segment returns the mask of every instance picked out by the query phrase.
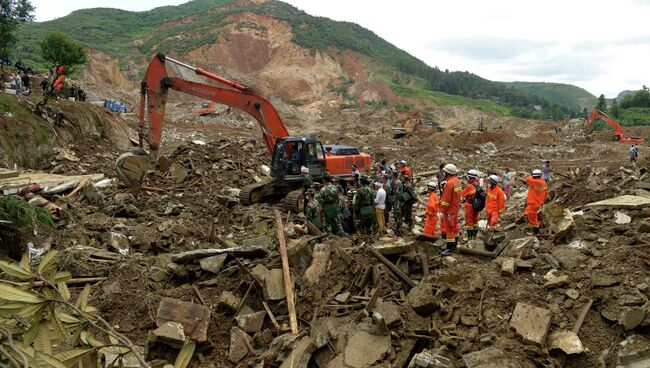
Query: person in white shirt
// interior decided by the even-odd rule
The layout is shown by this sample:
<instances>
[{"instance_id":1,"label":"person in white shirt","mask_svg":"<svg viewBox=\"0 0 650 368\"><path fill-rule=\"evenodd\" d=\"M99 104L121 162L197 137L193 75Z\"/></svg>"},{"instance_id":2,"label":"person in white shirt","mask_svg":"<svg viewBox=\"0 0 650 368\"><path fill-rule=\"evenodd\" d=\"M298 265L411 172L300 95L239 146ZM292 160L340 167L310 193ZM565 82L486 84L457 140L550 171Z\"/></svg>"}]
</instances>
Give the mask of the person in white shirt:
<instances>
[{"instance_id":1,"label":"person in white shirt","mask_svg":"<svg viewBox=\"0 0 650 368\"><path fill-rule=\"evenodd\" d=\"M384 212L386 204L385 205L386 197L386 192L383 187L383 183L377 182L373 185L375 185L376 192L375 201L376 217L378 226L379 236L383 235L385 226L385 219Z\"/></svg>"}]
</instances>

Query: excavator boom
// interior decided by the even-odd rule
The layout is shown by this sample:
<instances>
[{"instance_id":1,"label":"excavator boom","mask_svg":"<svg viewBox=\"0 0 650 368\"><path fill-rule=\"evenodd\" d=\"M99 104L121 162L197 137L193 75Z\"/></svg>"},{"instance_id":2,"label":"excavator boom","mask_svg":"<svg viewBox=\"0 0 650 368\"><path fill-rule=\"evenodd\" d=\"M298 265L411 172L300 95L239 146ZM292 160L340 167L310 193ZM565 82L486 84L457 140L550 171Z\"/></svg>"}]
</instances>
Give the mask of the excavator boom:
<instances>
[{"instance_id":1,"label":"excavator boom","mask_svg":"<svg viewBox=\"0 0 650 368\"><path fill-rule=\"evenodd\" d=\"M597 108L595 108L590 115L586 122L584 128L584 132L589 135L594 129L593 124L594 120L600 120L605 122L612 127L615 131L613 138L613 140L618 142L627 143L644 144L644 139L640 137L625 137L622 128L618 122L602 111Z\"/></svg>"},{"instance_id":2,"label":"excavator boom","mask_svg":"<svg viewBox=\"0 0 650 368\"><path fill-rule=\"evenodd\" d=\"M260 126L265 144L272 159L272 177L269 182L244 188L240 197L242 203L254 203L264 197L290 191L298 180L302 180L300 170L302 166L306 166L315 178L323 175L328 168L333 175L350 175L352 171L350 165L354 164L361 170L371 165L372 160L368 154L356 151L352 154L326 155L321 143L314 139L305 137L291 137L274 106L265 98L250 88L242 84L158 54L153 59L148 67L141 85L140 107L138 112L139 124L139 150L134 153L125 153L116 159L116 168L118 175L129 187L139 188L146 174L156 161L161 142L165 109L169 90L171 89L240 109L254 117ZM167 74L166 61L191 70L196 74L207 78L221 85L215 86L171 76ZM149 152L144 151L144 141L148 144Z\"/></svg>"}]
</instances>

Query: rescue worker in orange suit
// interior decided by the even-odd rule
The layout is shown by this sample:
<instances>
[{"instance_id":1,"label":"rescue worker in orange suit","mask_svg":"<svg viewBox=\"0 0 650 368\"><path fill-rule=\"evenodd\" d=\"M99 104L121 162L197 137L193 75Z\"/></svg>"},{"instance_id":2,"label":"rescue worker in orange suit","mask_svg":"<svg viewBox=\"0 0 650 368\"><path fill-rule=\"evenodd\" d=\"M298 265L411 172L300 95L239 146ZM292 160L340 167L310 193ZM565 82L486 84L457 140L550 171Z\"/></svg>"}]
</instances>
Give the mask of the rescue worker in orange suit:
<instances>
[{"instance_id":1,"label":"rescue worker in orange suit","mask_svg":"<svg viewBox=\"0 0 650 368\"><path fill-rule=\"evenodd\" d=\"M400 166L399 173L404 175L407 176L411 180L413 179L412 170L407 166L407 162L405 160L401 160L403 161L400 161Z\"/></svg>"},{"instance_id":2,"label":"rescue worker in orange suit","mask_svg":"<svg viewBox=\"0 0 650 368\"><path fill-rule=\"evenodd\" d=\"M427 185L427 190L429 194L428 201L425 208L425 216L426 214L424 229L424 235L426 236L436 238L436 229L438 221L438 213L439 197L436 192L438 186L436 182L429 182Z\"/></svg>"},{"instance_id":3,"label":"rescue worker in orange suit","mask_svg":"<svg viewBox=\"0 0 650 368\"><path fill-rule=\"evenodd\" d=\"M537 234L539 231L539 227L538 212L544 203L547 195L548 189L547 182L542 177L542 170L537 169L532 172L532 175L526 178L525 182L528 186L527 205L523 214L528 218L528 225L532 228L533 234Z\"/></svg>"},{"instance_id":4,"label":"rescue worker in orange suit","mask_svg":"<svg viewBox=\"0 0 650 368\"><path fill-rule=\"evenodd\" d=\"M479 185L479 175L478 171L472 169L467 172L468 185L461 192L462 201L464 202L465 226L467 236L462 240L474 239L478 233L478 224L479 212L474 210L472 202L476 195L477 189Z\"/></svg>"},{"instance_id":5,"label":"rescue worker in orange suit","mask_svg":"<svg viewBox=\"0 0 650 368\"><path fill-rule=\"evenodd\" d=\"M490 175L488 183L488 187L486 195L486 208L488 223L488 228L494 228L498 225L499 216L505 209L505 194L498 184L499 180L498 176L494 175Z\"/></svg>"},{"instance_id":6,"label":"rescue worker in orange suit","mask_svg":"<svg viewBox=\"0 0 650 368\"><path fill-rule=\"evenodd\" d=\"M442 239L446 239L446 231L445 227L446 223L442 220L443 216L440 210L440 204L441 199L439 199L439 204L438 209L439 209L438 213L438 217L440 224L440 231L441 237ZM439 184L439 190L441 194L442 195L446 182L444 179L446 177L442 177L443 181Z\"/></svg>"},{"instance_id":7,"label":"rescue worker in orange suit","mask_svg":"<svg viewBox=\"0 0 650 368\"><path fill-rule=\"evenodd\" d=\"M445 179L446 183L443 191L439 209L442 214L442 219L441 228L444 228L446 239L446 248L443 252L443 255L448 255L455 251L458 244L459 229L458 220L458 214L460 210L462 185L459 179L457 178L458 170L454 164L447 164L443 169L446 174Z\"/></svg>"}]
</instances>

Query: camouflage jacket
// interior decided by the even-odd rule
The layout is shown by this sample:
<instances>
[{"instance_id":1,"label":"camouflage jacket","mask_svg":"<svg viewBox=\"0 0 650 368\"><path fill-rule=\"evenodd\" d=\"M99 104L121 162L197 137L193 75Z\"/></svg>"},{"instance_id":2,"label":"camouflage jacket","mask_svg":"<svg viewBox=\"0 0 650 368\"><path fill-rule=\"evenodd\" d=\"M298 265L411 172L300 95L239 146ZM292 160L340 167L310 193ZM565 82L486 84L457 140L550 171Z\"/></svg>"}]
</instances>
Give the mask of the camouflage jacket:
<instances>
[{"instance_id":1,"label":"camouflage jacket","mask_svg":"<svg viewBox=\"0 0 650 368\"><path fill-rule=\"evenodd\" d=\"M357 196L355 196L355 200L354 205L356 209L360 208L364 206L374 206L374 198L373 191L367 186L361 187Z\"/></svg>"},{"instance_id":2,"label":"camouflage jacket","mask_svg":"<svg viewBox=\"0 0 650 368\"><path fill-rule=\"evenodd\" d=\"M326 184L319 193L319 201L323 204L321 205L326 205L336 203L339 201L339 191L338 186L331 184Z\"/></svg>"}]
</instances>

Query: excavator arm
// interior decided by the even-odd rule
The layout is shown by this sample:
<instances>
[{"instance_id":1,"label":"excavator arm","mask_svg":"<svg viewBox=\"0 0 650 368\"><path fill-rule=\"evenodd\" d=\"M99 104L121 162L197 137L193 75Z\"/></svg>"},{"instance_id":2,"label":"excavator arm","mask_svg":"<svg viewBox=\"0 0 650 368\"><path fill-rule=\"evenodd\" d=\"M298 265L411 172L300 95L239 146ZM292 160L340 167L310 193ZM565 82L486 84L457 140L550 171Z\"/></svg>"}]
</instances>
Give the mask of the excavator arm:
<instances>
[{"instance_id":1,"label":"excavator arm","mask_svg":"<svg viewBox=\"0 0 650 368\"><path fill-rule=\"evenodd\" d=\"M593 120L601 120L605 122L615 129L615 133L612 140L622 143L644 144L644 139L641 137L626 137L623 132L622 128L619 123L608 115L597 108L595 108L590 115L590 116L585 124L584 129L585 134L590 134L594 131Z\"/></svg>"},{"instance_id":2,"label":"excavator arm","mask_svg":"<svg viewBox=\"0 0 650 368\"><path fill-rule=\"evenodd\" d=\"M601 120L605 122L614 128L616 136L623 138L623 132L621 126L612 118L597 108L595 108L590 115L585 125L584 131L588 134L594 131L593 120Z\"/></svg>"},{"instance_id":3,"label":"excavator arm","mask_svg":"<svg viewBox=\"0 0 650 368\"><path fill-rule=\"evenodd\" d=\"M247 112L256 119L260 126L267 149L272 155L276 140L289 135L285 126L273 105L265 98L258 94L250 88L235 82L164 56L159 54L151 61L141 85L141 92L139 112L139 151L135 153L126 153L117 158L116 165L118 174L123 181L132 187L137 187L142 181L149 167L156 161L161 142L164 116L169 88L185 93L231 106ZM192 70L197 74L225 85L224 87L210 85L186 80L181 78L168 76L165 62L167 61ZM149 150L148 155L144 150L144 141L148 142ZM149 123L147 128L145 122L147 117Z\"/></svg>"}]
</instances>

